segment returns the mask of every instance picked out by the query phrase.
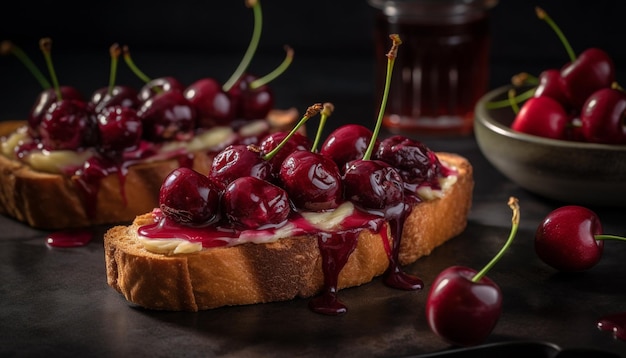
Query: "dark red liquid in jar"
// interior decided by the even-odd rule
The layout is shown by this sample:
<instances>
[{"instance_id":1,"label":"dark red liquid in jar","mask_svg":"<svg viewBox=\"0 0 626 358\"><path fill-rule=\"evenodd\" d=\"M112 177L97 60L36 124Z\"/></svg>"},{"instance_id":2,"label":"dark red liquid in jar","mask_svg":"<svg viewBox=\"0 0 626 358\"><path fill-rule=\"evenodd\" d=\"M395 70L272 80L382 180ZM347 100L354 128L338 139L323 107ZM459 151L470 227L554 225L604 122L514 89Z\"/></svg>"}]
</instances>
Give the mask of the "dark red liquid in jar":
<instances>
[{"instance_id":1,"label":"dark red liquid in jar","mask_svg":"<svg viewBox=\"0 0 626 358\"><path fill-rule=\"evenodd\" d=\"M388 17L380 13L377 18L375 41L377 53L386 53L392 44L388 34L398 33L402 41L395 61L383 125L392 132L411 132L433 134L445 134L464 135L472 133L475 104L488 89L490 34L488 12L475 12L460 21L458 17L450 20L443 19L433 20L424 19L424 13L417 17L409 16ZM381 97L384 86L387 57L378 56L377 92Z\"/></svg>"}]
</instances>

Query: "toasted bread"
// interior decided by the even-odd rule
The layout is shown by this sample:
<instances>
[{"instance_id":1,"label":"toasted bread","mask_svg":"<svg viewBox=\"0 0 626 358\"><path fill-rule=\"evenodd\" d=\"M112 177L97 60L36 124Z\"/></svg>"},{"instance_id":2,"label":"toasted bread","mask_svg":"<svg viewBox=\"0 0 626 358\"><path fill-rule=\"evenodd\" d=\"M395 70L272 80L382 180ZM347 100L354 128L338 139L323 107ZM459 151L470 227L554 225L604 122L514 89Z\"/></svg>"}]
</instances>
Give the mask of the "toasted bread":
<instances>
[{"instance_id":1,"label":"toasted bread","mask_svg":"<svg viewBox=\"0 0 626 358\"><path fill-rule=\"evenodd\" d=\"M198 252L177 254L162 254L149 251L143 246L138 236L138 228L154 221L150 212L136 217L133 223L127 226L115 226L106 232L104 240L107 282L130 302L145 308L157 310L192 311L211 309L223 306L254 304L310 297L314 296L324 288L324 273L318 241L312 236L285 237L269 243L245 243L226 247L206 248ZM409 264L430 253L433 249L459 234L465 229L471 205L474 182L471 164L463 157L450 153L436 153L441 161L457 169L457 180L442 196L416 204L405 222L398 258L400 265ZM391 237L364 228L359 234L356 247L338 276L337 289L361 285L384 273L390 265L388 246L382 240ZM384 225L383 230L389 230L388 225Z\"/></svg>"}]
</instances>

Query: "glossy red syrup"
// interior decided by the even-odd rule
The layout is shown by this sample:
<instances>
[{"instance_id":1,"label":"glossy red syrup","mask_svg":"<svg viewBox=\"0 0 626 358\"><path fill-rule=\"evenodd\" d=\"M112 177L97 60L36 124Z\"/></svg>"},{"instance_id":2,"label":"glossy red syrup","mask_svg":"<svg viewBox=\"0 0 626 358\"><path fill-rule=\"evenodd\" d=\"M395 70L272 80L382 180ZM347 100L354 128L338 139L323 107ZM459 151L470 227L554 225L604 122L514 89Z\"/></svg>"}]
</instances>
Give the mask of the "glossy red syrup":
<instances>
[{"instance_id":1,"label":"glossy red syrup","mask_svg":"<svg viewBox=\"0 0 626 358\"><path fill-rule=\"evenodd\" d=\"M81 247L86 245L93 240L94 232L88 229L77 229L75 230L67 230L54 232L48 235L47 240L47 244L52 247L68 248L73 247Z\"/></svg>"},{"instance_id":2,"label":"glossy red syrup","mask_svg":"<svg viewBox=\"0 0 626 358\"><path fill-rule=\"evenodd\" d=\"M626 340L626 312L619 312L621 313L616 313L605 316L598 320L597 326L600 330L613 332L614 337L621 340Z\"/></svg>"}]
</instances>

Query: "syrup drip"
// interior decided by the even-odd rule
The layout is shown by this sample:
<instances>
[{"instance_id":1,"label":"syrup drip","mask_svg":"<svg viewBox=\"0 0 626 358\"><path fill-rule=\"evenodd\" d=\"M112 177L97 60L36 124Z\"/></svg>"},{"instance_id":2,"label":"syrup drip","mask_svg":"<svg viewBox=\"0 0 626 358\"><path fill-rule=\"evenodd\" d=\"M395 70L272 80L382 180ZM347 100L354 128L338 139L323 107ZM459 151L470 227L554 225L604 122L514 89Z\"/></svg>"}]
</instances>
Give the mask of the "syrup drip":
<instances>
[{"instance_id":1,"label":"syrup drip","mask_svg":"<svg viewBox=\"0 0 626 358\"><path fill-rule=\"evenodd\" d=\"M49 246L54 247L68 248L69 247L81 247L86 245L92 240L94 235L93 231L86 229L77 229L75 230L68 230L60 231L49 234L46 241Z\"/></svg>"},{"instance_id":2,"label":"syrup drip","mask_svg":"<svg viewBox=\"0 0 626 358\"><path fill-rule=\"evenodd\" d=\"M614 337L621 340L626 340L626 312L621 312L607 315L598 320L597 325L598 329L605 331L609 331L613 332Z\"/></svg>"},{"instance_id":3,"label":"syrup drip","mask_svg":"<svg viewBox=\"0 0 626 358\"><path fill-rule=\"evenodd\" d=\"M322 233L318 234L318 244L322 258L322 265L324 276L324 289L321 295L312 299L309 303L309 307L315 312L330 315L338 315L347 312L347 308L337 297L339 273L345 265L350 255L356 247L358 240L358 235L360 230L352 230L329 233Z\"/></svg>"}]
</instances>

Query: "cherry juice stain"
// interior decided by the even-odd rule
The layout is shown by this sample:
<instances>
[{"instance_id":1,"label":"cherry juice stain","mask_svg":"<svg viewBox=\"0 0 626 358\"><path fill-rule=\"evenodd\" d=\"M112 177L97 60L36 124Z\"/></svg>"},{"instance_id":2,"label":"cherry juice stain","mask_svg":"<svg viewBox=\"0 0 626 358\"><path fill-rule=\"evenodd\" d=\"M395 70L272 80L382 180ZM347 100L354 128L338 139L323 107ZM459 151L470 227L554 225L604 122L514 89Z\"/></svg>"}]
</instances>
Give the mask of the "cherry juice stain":
<instances>
[{"instance_id":1,"label":"cherry juice stain","mask_svg":"<svg viewBox=\"0 0 626 358\"><path fill-rule=\"evenodd\" d=\"M85 246L93 239L94 233L93 231L86 229L78 229L76 230L66 230L54 232L49 234L46 241L47 244L52 247L66 248L73 247L80 247Z\"/></svg>"},{"instance_id":2,"label":"cherry juice stain","mask_svg":"<svg viewBox=\"0 0 626 358\"><path fill-rule=\"evenodd\" d=\"M601 318L597 322L597 326L600 330L605 331L609 331L613 332L614 337L621 340L626 340L626 312L620 312L607 315Z\"/></svg>"}]
</instances>

